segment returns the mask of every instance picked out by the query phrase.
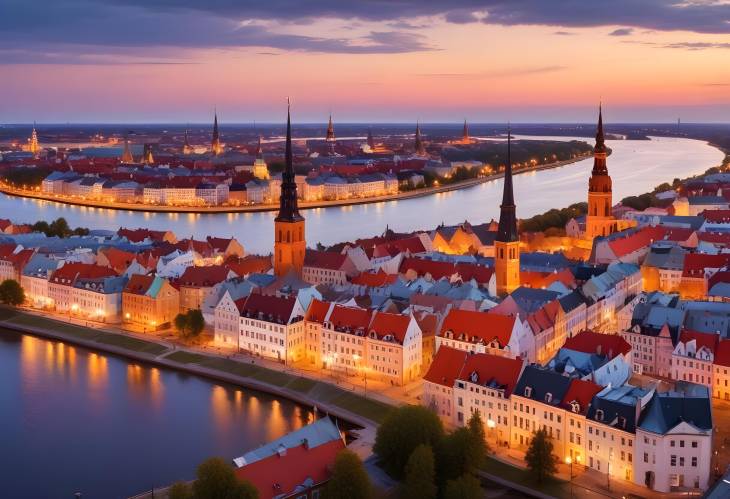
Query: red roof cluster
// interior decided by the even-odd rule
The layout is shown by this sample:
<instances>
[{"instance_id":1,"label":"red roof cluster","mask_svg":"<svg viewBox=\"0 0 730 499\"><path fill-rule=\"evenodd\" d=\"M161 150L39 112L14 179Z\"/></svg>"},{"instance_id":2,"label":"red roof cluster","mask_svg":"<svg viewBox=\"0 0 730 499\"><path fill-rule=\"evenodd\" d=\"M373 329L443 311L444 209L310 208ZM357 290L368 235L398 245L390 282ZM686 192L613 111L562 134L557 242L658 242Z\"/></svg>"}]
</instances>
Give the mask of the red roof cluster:
<instances>
[{"instance_id":1,"label":"red roof cluster","mask_svg":"<svg viewBox=\"0 0 730 499\"><path fill-rule=\"evenodd\" d=\"M705 269L718 269L726 267L730 262L730 254L714 254L692 253L685 254L682 277L704 278L705 273Z\"/></svg>"},{"instance_id":2,"label":"red roof cluster","mask_svg":"<svg viewBox=\"0 0 730 499\"><path fill-rule=\"evenodd\" d=\"M361 328L366 331L371 321L371 312L368 310L345 306L337 304L334 307L330 315L329 322L336 328L344 328L357 329Z\"/></svg>"},{"instance_id":3,"label":"red roof cluster","mask_svg":"<svg viewBox=\"0 0 730 499\"><path fill-rule=\"evenodd\" d=\"M49 281L57 284L72 285L78 279L91 279L117 276L117 274L112 268L100 266L95 264L91 264L71 262L60 267L53 272Z\"/></svg>"},{"instance_id":4,"label":"red roof cluster","mask_svg":"<svg viewBox=\"0 0 730 499\"><path fill-rule=\"evenodd\" d=\"M133 243L139 243L144 241L147 239L154 242L163 242L168 235L168 231L159 231L142 228L136 229L132 229L120 228L117 233L120 237L124 237Z\"/></svg>"},{"instance_id":5,"label":"red roof cluster","mask_svg":"<svg viewBox=\"0 0 730 499\"><path fill-rule=\"evenodd\" d=\"M730 210L704 210L701 214L705 220L707 222L719 224L725 224L730 223Z\"/></svg>"},{"instance_id":6,"label":"red roof cluster","mask_svg":"<svg viewBox=\"0 0 730 499\"><path fill-rule=\"evenodd\" d=\"M604 334L586 330L566 340L562 348L593 354L606 355L611 359L620 354L624 355L631 351L631 346L624 338L619 335L613 334Z\"/></svg>"},{"instance_id":7,"label":"red roof cluster","mask_svg":"<svg viewBox=\"0 0 730 499\"><path fill-rule=\"evenodd\" d=\"M449 331L453 333L453 338L461 341L489 343L496 339L502 347L509 343L516 320L514 316L507 316L485 312L451 309L444 319L439 334L442 338Z\"/></svg>"},{"instance_id":8,"label":"red roof cluster","mask_svg":"<svg viewBox=\"0 0 730 499\"><path fill-rule=\"evenodd\" d=\"M479 285L487 285L493 274L493 269L485 266L469 263L455 263L419 258L405 258L400 265L399 272L403 274L410 270L415 271L418 276L424 276L428 274L434 279L438 280L444 277L450 278L455 275L461 276L462 281L467 281L474 279Z\"/></svg>"},{"instance_id":9,"label":"red roof cluster","mask_svg":"<svg viewBox=\"0 0 730 499\"><path fill-rule=\"evenodd\" d=\"M687 329L683 329L680 333L679 342L686 343L693 340L696 340L697 349L704 347L711 351L714 355L720 342L720 335L713 333L707 333L695 331Z\"/></svg>"},{"instance_id":10,"label":"red roof cluster","mask_svg":"<svg viewBox=\"0 0 730 499\"><path fill-rule=\"evenodd\" d=\"M213 265L209 266L188 266L180 277L178 281L182 286L191 287L211 287L227 279L230 269L224 265Z\"/></svg>"},{"instance_id":11,"label":"red roof cluster","mask_svg":"<svg viewBox=\"0 0 730 499\"><path fill-rule=\"evenodd\" d=\"M326 251L306 250L304 265L308 267L320 268L332 270L341 270L349 256L336 252Z\"/></svg>"},{"instance_id":12,"label":"red roof cluster","mask_svg":"<svg viewBox=\"0 0 730 499\"><path fill-rule=\"evenodd\" d=\"M572 404L578 402L579 413L585 415L594 396L604 388L592 381L579 379L571 379L570 385L561 402L561 406L568 411L572 411Z\"/></svg>"},{"instance_id":13,"label":"red roof cluster","mask_svg":"<svg viewBox=\"0 0 730 499\"><path fill-rule=\"evenodd\" d=\"M352 284L368 287L373 287L373 288L386 286L394 283L397 279L397 275L384 272L381 267L377 272L363 272L359 274L351 279Z\"/></svg>"},{"instance_id":14,"label":"red roof cluster","mask_svg":"<svg viewBox=\"0 0 730 499\"><path fill-rule=\"evenodd\" d=\"M402 344L404 341L410 321L410 316L398 314L380 312L376 312L368 331L370 333L374 332L378 339L383 339L387 336L392 335L395 340Z\"/></svg>"},{"instance_id":15,"label":"red roof cluster","mask_svg":"<svg viewBox=\"0 0 730 499\"><path fill-rule=\"evenodd\" d=\"M293 313L296 302L296 299L292 297L280 297L272 295L265 295L258 293L251 293L245 300L242 307L240 307L241 314L254 318L281 323L288 323Z\"/></svg>"}]
</instances>

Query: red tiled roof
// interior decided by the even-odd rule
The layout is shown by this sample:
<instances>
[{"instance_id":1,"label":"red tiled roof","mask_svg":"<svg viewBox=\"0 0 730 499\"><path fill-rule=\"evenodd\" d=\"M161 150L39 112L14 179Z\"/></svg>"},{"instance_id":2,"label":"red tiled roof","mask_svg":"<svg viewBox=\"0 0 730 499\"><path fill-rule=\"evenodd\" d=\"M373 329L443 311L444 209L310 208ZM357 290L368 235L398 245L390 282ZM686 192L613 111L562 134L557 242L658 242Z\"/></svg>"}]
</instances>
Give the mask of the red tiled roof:
<instances>
[{"instance_id":1,"label":"red tiled roof","mask_svg":"<svg viewBox=\"0 0 730 499\"><path fill-rule=\"evenodd\" d=\"M341 270L348 257L347 255L335 252L307 250L305 254L305 258L304 265L308 267L321 268L333 270Z\"/></svg>"},{"instance_id":2,"label":"red tiled roof","mask_svg":"<svg viewBox=\"0 0 730 499\"><path fill-rule=\"evenodd\" d=\"M17 246L16 244L10 243L6 243L4 244L0 244L0 258L5 259L9 258L13 253Z\"/></svg>"},{"instance_id":3,"label":"red tiled roof","mask_svg":"<svg viewBox=\"0 0 730 499\"><path fill-rule=\"evenodd\" d=\"M580 411L580 414L585 415L594 396L601 391L603 387L591 381L578 379L572 379L570 385L561 402L561 406L568 411L572 411L571 402L578 402Z\"/></svg>"},{"instance_id":4,"label":"red tiled roof","mask_svg":"<svg viewBox=\"0 0 730 499\"><path fill-rule=\"evenodd\" d=\"M717 245L721 245L725 246L730 244L730 232L698 232L698 240L701 241Z\"/></svg>"},{"instance_id":5,"label":"red tiled roof","mask_svg":"<svg viewBox=\"0 0 730 499\"><path fill-rule=\"evenodd\" d=\"M483 385L495 385L504 389L506 397L509 397L517 383L522 370L523 364L522 360L492 354L482 353L469 354L458 378L459 379L472 382L472 374L476 374L476 383Z\"/></svg>"},{"instance_id":6,"label":"red tiled roof","mask_svg":"<svg viewBox=\"0 0 730 499\"><path fill-rule=\"evenodd\" d=\"M151 275L134 274L130 278L125 287L124 292L127 293L142 295L145 294L152 284L154 282L155 276Z\"/></svg>"},{"instance_id":7,"label":"red tiled roof","mask_svg":"<svg viewBox=\"0 0 730 499\"><path fill-rule=\"evenodd\" d=\"M707 222L714 223L719 223L721 224L730 223L730 210L704 210L701 214Z\"/></svg>"},{"instance_id":8,"label":"red tiled roof","mask_svg":"<svg viewBox=\"0 0 730 499\"><path fill-rule=\"evenodd\" d=\"M439 319L437 315L431 313L425 312L415 312L414 316L422 332L422 337L430 337L435 336L437 331Z\"/></svg>"},{"instance_id":9,"label":"red tiled roof","mask_svg":"<svg viewBox=\"0 0 730 499\"><path fill-rule=\"evenodd\" d=\"M453 388L454 382L459 376L469 354L470 353L446 346L441 346L436 353L430 366L424 377L426 381L448 387Z\"/></svg>"},{"instance_id":10,"label":"red tiled roof","mask_svg":"<svg viewBox=\"0 0 730 499\"><path fill-rule=\"evenodd\" d=\"M214 237L208 236L206 239L207 243L218 252L223 253L227 250L228 246L233 242L234 238L224 238Z\"/></svg>"},{"instance_id":11,"label":"red tiled roof","mask_svg":"<svg viewBox=\"0 0 730 499\"><path fill-rule=\"evenodd\" d=\"M332 313L330 315L329 322L335 327L348 327L352 329L362 328L366 331L371 321L371 312L368 310L351 307L347 307L339 304L334 306Z\"/></svg>"},{"instance_id":12,"label":"red tiled roof","mask_svg":"<svg viewBox=\"0 0 730 499\"><path fill-rule=\"evenodd\" d=\"M456 263L455 268L456 272L459 274L464 282L474 279L478 284L483 285L488 284L494 272L493 268L470 263Z\"/></svg>"},{"instance_id":13,"label":"red tiled roof","mask_svg":"<svg viewBox=\"0 0 730 499\"><path fill-rule=\"evenodd\" d=\"M317 323L322 324L325 320L330 308L330 303L319 300L315 298L312 300L306 313L306 320Z\"/></svg>"},{"instance_id":14,"label":"red tiled roof","mask_svg":"<svg viewBox=\"0 0 730 499\"><path fill-rule=\"evenodd\" d=\"M206 241L201 241L193 239L184 239L175 244L175 247L184 252L193 251L205 257L209 257L213 255L215 249Z\"/></svg>"},{"instance_id":15,"label":"red tiled roof","mask_svg":"<svg viewBox=\"0 0 730 499\"><path fill-rule=\"evenodd\" d=\"M54 283L70 285L78 278L85 278L90 279L116 276L117 274L112 268L100 266L95 264L91 264L72 262L64 265L53 272L49 281Z\"/></svg>"},{"instance_id":16,"label":"red tiled roof","mask_svg":"<svg viewBox=\"0 0 730 499\"><path fill-rule=\"evenodd\" d=\"M388 335L392 335L396 341L402 344L404 341L410 321L410 317L406 315L380 312L376 312L369 328L369 333L375 332L378 338L381 339Z\"/></svg>"},{"instance_id":17,"label":"red tiled roof","mask_svg":"<svg viewBox=\"0 0 730 499\"><path fill-rule=\"evenodd\" d=\"M331 475L331 470L337 455L344 447L344 443L340 440L334 440L312 448L308 448L303 444L297 447L287 448L285 455L276 454L234 470L238 478L250 481L259 490L259 499L271 499L285 495L288 496L294 493L295 488L310 478L314 484L319 484L328 480Z\"/></svg>"},{"instance_id":18,"label":"red tiled roof","mask_svg":"<svg viewBox=\"0 0 730 499\"><path fill-rule=\"evenodd\" d=\"M689 253L685 255L682 277L686 277L703 278L705 269L717 269L725 267L730 263L730 254L715 254Z\"/></svg>"},{"instance_id":19,"label":"red tiled roof","mask_svg":"<svg viewBox=\"0 0 730 499\"><path fill-rule=\"evenodd\" d=\"M367 287L382 287L394 283L397 279L397 275L393 274L389 274L380 269L379 269L377 273L369 272L364 272L352 278L351 282L355 285L359 285Z\"/></svg>"},{"instance_id":20,"label":"red tiled roof","mask_svg":"<svg viewBox=\"0 0 730 499\"><path fill-rule=\"evenodd\" d=\"M252 273L265 273L272 268L271 256L260 256L250 255L243 258L230 257L226 262L226 265L239 276L246 276Z\"/></svg>"},{"instance_id":21,"label":"red tiled roof","mask_svg":"<svg viewBox=\"0 0 730 499\"><path fill-rule=\"evenodd\" d=\"M657 226L653 227L646 227L637 231L629 233L626 236L613 238L608 243L610 248L617 257L621 257L632 253L650 245L657 241L665 241L684 242L688 240L694 232L692 229L679 228L662 226Z\"/></svg>"},{"instance_id":22,"label":"red tiled roof","mask_svg":"<svg viewBox=\"0 0 730 499\"><path fill-rule=\"evenodd\" d=\"M610 355L611 359L620 354L626 355L631 349L631 345L622 337L616 334L603 334L585 330L566 340L562 348L578 351L585 353L597 353L600 347L601 355Z\"/></svg>"},{"instance_id":23,"label":"red tiled roof","mask_svg":"<svg viewBox=\"0 0 730 499\"><path fill-rule=\"evenodd\" d=\"M247 315L253 318L258 318L259 314L263 314L261 320L272 321L280 323L287 323L291 317L296 303L296 299L292 297L280 297L272 295L265 295L258 293L252 293L246 299L243 306L240 310L242 315Z\"/></svg>"},{"instance_id":24,"label":"red tiled roof","mask_svg":"<svg viewBox=\"0 0 730 499\"><path fill-rule=\"evenodd\" d=\"M496 339L501 346L506 346L509 342L515 322L515 316L506 316L492 313L454 309L449 311L442 324L439 336L444 336L447 331L452 331L454 339L458 339L463 333L464 337L463 341L473 342L481 340L486 344Z\"/></svg>"},{"instance_id":25,"label":"red tiled roof","mask_svg":"<svg viewBox=\"0 0 730 499\"><path fill-rule=\"evenodd\" d=\"M141 242L148 238L152 241L157 242L162 242L168 231L158 231L141 228L137 229L132 229L120 228L117 233L119 236L127 238L130 242L137 243Z\"/></svg>"},{"instance_id":26,"label":"red tiled roof","mask_svg":"<svg viewBox=\"0 0 730 499\"><path fill-rule=\"evenodd\" d=\"M193 266L187 267L179 279L179 283L183 286L190 287L211 287L226 280L229 272L229 267L222 265L214 265L210 266Z\"/></svg>"},{"instance_id":27,"label":"red tiled roof","mask_svg":"<svg viewBox=\"0 0 730 499\"><path fill-rule=\"evenodd\" d=\"M412 270L416 272L418 276L423 276L427 274L431 274L432 278L437 280L443 277L450 277L456 273L454 264L450 262L444 262L418 258L405 258L401 263L399 271L401 273L405 273L410 270Z\"/></svg>"},{"instance_id":28,"label":"red tiled roof","mask_svg":"<svg viewBox=\"0 0 730 499\"><path fill-rule=\"evenodd\" d=\"M730 340L720 340L717 347L714 360L714 364L723 366L730 367Z\"/></svg>"},{"instance_id":29,"label":"red tiled roof","mask_svg":"<svg viewBox=\"0 0 730 499\"><path fill-rule=\"evenodd\" d=\"M137 255L134 253L125 251L112 247L100 249L100 251L109 262L109 266L116 270L118 272L124 272L131 263L136 259Z\"/></svg>"},{"instance_id":30,"label":"red tiled roof","mask_svg":"<svg viewBox=\"0 0 730 499\"><path fill-rule=\"evenodd\" d=\"M527 317L527 320L534 334L536 334L542 331L549 329L550 327L554 327L557 315L561 307L558 300L553 300L542 307Z\"/></svg>"},{"instance_id":31,"label":"red tiled roof","mask_svg":"<svg viewBox=\"0 0 730 499\"><path fill-rule=\"evenodd\" d=\"M720 341L720 335L713 333L707 333L695 331L687 329L683 329L680 333L679 342L685 343L694 340L696 341L697 349L704 347L711 351L714 356Z\"/></svg>"},{"instance_id":32,"label":"red tiled roof","mask_svg":"<svg viewBox=\"0 0 730 499\"><path fill-rule=\"evenodd\" d=\"M0 231L4 231L13 224L12 223L9 219L0 219Z\"/></svg>"},{"instance_id":33,"label":"red tiled roof","mask_svg":"<svg viewBox=\"0 0 730 499\"><path fill-rule=\"evenodd\" d=\"M18 252L13 254L6 258L6 260L10 261L15 269L22 272L28 262L35 252L35 250L31 249L23 249Z\"/></svg>"}]
</instances>

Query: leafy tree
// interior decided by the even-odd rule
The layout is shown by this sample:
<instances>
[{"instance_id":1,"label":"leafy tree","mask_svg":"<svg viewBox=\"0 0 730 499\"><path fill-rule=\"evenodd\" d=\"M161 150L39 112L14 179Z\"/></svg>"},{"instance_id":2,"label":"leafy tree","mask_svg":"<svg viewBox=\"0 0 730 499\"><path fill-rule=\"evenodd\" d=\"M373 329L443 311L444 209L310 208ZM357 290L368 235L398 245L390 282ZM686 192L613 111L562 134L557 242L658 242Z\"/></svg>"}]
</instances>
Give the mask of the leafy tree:
<instances>
[{"instance_id":1,"label":"leafy tree","mask_svg":"<svg viewBox=\"0 0 730 499\"><path fill-rule=\"evenodd\" d=\"M41 232L47 235L48 235L49 231L49 224L45 221L39 221L32 225L32 230L35 232Z\"/></svg>"},{"instance_id":2,"label":"leafy tree","mask_svg":"<svg viewBox=\"0 0 730 499\"><path fill-rule=\"evenodd\" d=\"M473 469L481 468L490 450L486 440L486 435L481 417L479 411L474 411L467 424L467 428L470 436L467 460L471 465Z\"/></svg>"},{"instance_id":3,"label":"leafy tree","mask_svg":"<svg viewBox=\"0 0 730 499\"><path fill-rule=\"evenodd\" d=\"M444 499L481 499L484 493L481 487L479 480L474 476L470 474L465 474L454 480L450 480L446 485L443 496Z\"/></svg>"},{"instance_id":4,"label":"leafy tree","mask_svg":"<svg viewBox=\"0 0 730 499\"><path fill-rule=\"evenodd\" d=\"M557 465L558 459L553 453L553 442L548 436L546 431L543 427L535 432L525 455L525 460L528 468L538 483L542 483L545 479L554 475L557 471Z\"/></svg>"},{"instance_id":5,"label":"leafy tree","mask_svg":"<svg viewBox=\"0 0 730 499\"><path fill-rule=\"evenodd\" d=\"M168 499L193 499L192 491L190 486L184 482L176 482L169 488L168 493Z\"/></svg>"},{"instance_id":6,"label":"leafy tree","mask_svg":"<svg viewBox=\"0 0 730 499\"><path fill-rule=\"evenodd\" d=\"M405 472L405 479L401 491L401 499L436 499L437 493L437 489L435 483L435 470L434 455L432 449L428 445L420 444L411 454L406 465Z\"/></svg>"},{"instance_id":7,"label":"leafy tree","mask_svg":"<svg viewBox=\"0 0 730 499\"><path fill-rule=\"evenodd\" d=\"M439 453L437 457L439 474L439 482L442 486L449 480L454 480L467 473L475 473L483 464L488 451L488 447L482 422L478 412L474 412L468 422L467 426L455 430L444 438L439 449Z\"/></svg>"},{"instance_id":8,"label":"leafy tree","mask_svg":"<svg viewBox=\"0 0 730 499\"><path fill-rule=\"evenodd\" d=\"M339 452L335 460L332 475L324 490L324 499L369 499L373 496L372 489L372 484L360 458L353 452L346 449Z\"/></svg>"},{"instance_id":9,"label":"leafy tree","mask_svg":"<svg viewBox=\"0 0 730 499\"><path fill-rule=\"evenodd\" d=\"M185 313L178 313L175 317L173 322L176 329L181 336L186 336L186 332L188 328L188 315Z\"/></svg>"},{"instance_id":10,"label":"leafy tree","mask_svg":"<svg viewBox=\"0 0 730 499\"><path fill-rule=\"evenodd\" d=\"M38 221L32 225L32 230L35 232L41 232L50 237L55 237L64 238L73 235L88 235L90 229L82 227L78 227L72 230L66 221L62 216L49 224L47 221Z\"/></svg>"},{"instance_id":11,"label":"leafy tree","mask_svg":"<svg viewBox=\"0 0 730 499\"><path fill-rule=\"evenodd\" d=\"M187 319L188 331L190 336L197 337L203 330L205 326L205 321L202 313L200 309L196 309L188 311L187 315Z\"/></svg>"},{"instance_id":12,"label":"leafy tree","mask_svg":"<svg viewBox=\"0 0 730 499\"><path fill-rule=\"evenodd\" d=\"M50 236L66 237L71 234L71 230L67 222L64 217L60 217L49 224L49 227Z\"/></svg>"},{"instance_id":13,"label":"leafy tree","mask_svg":"<svg viewBox=\"0 0 730 499\"><path fill-rule=\"evenodd\" d=\"M258 499L258 490L249 482L239 480L236 476L233 468L220 458L210 458L199 465L197 471L197 478L193 484L193 496L197 499Z\"/></svg>"},{"instance_id":14,"label":"leafy tree","mask_svg":"<svg viewBox=\"0 0 730 499\"><path fill-rule=\"evenodd\" d=\"M432 449L438 446L444 434L443 425L437 415L426 407L410 405L406 405L392 411L377 430L376 440L373 449L380 460L382 466L388 473L397 478L402 478L407 461L415 448L422 444L430 445Z\"/></svg>"},{"instance_id":15,"label":"leafy tree","mask_svg":"<svg viewBox=\"0 0 730 499\"><path fill-rule=\"evenodd\" d=\"M14 306L18 306L25 302L25 298L24 290L16 280L11 279L7 279L0 283L0 300L2 303Z\"/></svg>"}]
</instances>

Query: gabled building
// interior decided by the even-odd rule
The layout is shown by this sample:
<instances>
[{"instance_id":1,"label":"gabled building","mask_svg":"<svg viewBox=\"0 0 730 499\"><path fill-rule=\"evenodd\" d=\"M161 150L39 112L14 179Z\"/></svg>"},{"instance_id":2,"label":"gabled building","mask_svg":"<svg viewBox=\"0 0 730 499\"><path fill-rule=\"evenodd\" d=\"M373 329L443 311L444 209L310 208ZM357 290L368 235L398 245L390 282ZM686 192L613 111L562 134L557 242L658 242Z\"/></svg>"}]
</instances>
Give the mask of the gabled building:
<instances>
[{"instance_id":1,"label":"gabled building","mask_svg":"<svg viewBox=\"0 0 730 499\"><path fill-rule=\"evenodd\" d=\"M299 362L305 358L305 341L304 310L297 299L293 297L281 297L253 293L247 297L235 303L240 312L239 349L250 354L278 361L287 364Z\"/></svg>"},{"instance_id":2,"label":"gabled building","mask_svg":"<svg viewBox=\"0 0 730 499\"><path fill-rule=\"evenodd\" d=\"M185 312L196 309L200 309L205 301L213 290L214 286L228 279L237 276L227 266L223 265L197 266L192 265L186 268L180 277L177 282L180 290L180 307L181 311Z\"/></svg>"},{"instance_id":3,"label":"gabled building","mask_svg":"<svg viewBox=\"0 0 730 499\"><path fill-rule=\"evenodd\" d=\"M136 274L131 276L124 289L122 296L122 304L123 322L147 329L153 330L169 326L179 312L180 308L180 293L169 281L158 276Z\"/></svg>"}]
</instances>

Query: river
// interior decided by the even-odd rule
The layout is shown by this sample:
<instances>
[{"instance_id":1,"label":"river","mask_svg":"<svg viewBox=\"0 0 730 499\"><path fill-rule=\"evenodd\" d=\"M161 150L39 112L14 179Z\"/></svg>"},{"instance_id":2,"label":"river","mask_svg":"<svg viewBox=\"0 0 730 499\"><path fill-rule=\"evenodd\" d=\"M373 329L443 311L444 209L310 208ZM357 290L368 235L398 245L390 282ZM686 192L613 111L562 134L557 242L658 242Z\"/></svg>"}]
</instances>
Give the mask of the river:
<instances>
[{"instance_id":1,"label":"river","mask_svg":"<svg viewBox=\"0 0 730 499\"><path fill-rule=\"evenodd\" d=\"M382 233L386 226L399 231L430 229L441 223L453 224L468 220L473 223L480 223L498 217L503 180L494 180L466 189L412 199L342 207L318 208L305 211L307 240L311 247L318 242L329 244ZM272 248L274 212L227 214L177 214L121 211L65 205L61 203L18 198L1 194L0 199L0 215L21 222L33 222L41 219L50 220L63 215L72 226L117 230L120 226L134 228L171 229L180 237L215 235L222 237L235 236L250 253L269 254ZM650 140L608 140L607 145L614 151L608 160L608 169L613 179L614 203L626 196L644 193L665 182L703 172L710 167L719 165L724 156L721 151L699 140L661 137ZM561 167L517 175L514 181L518 217L525 218L556 207L562 207L586 199L588 178L592 167L592 158ZM571 140L565 137L538 137L542 139Z\"/></svg>"},{"instance_id":2,"label":"river","mask_svg":"<svg viewBox=\"0 0 730 499\"><path fill-rule=\"evenodd\" d=\"M85 498L121 498L182 479L194 478L196 465L209 456L221 456L227 460L300 427L312 416L309 411L285 400L169 370L156 368L57 342L0 329L0 438L2 445L0 456L1 497L17 499L73 498L77 491Z\"/></svg>"}]
</instances>

